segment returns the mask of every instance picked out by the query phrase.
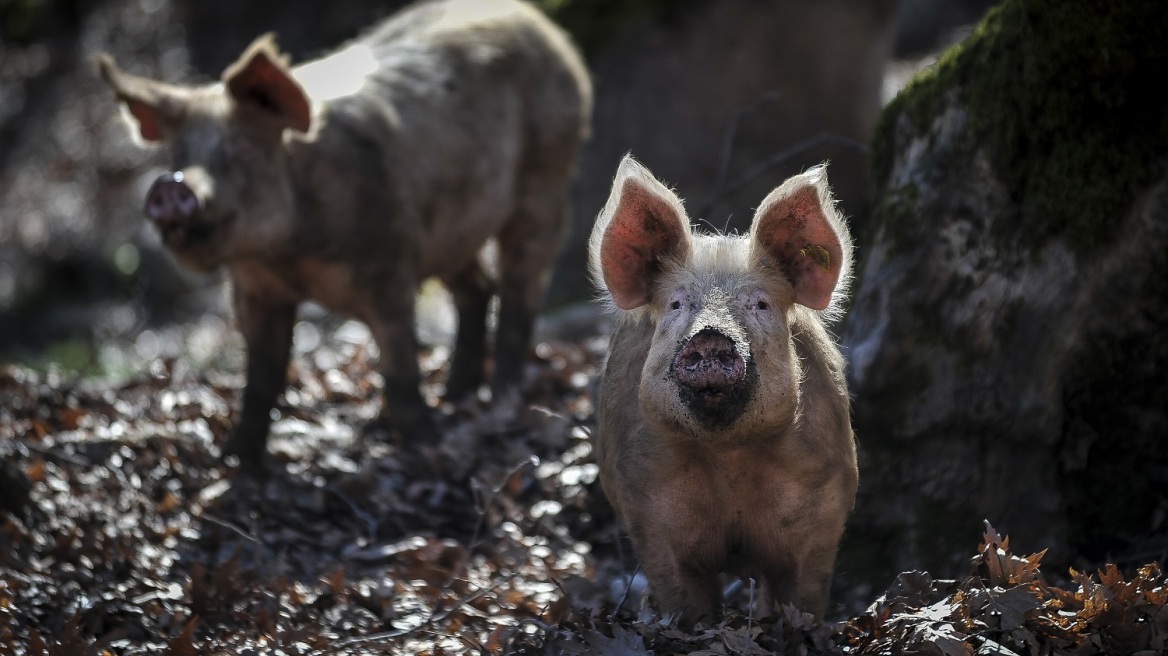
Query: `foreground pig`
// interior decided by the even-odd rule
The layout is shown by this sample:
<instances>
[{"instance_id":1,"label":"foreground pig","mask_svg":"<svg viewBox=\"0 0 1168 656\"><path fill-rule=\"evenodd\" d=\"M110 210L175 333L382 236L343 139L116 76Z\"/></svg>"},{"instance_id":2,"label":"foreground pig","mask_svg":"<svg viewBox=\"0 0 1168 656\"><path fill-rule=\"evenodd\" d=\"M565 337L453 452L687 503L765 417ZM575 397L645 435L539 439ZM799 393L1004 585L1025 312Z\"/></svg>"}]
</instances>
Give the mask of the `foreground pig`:
<instances>
[{"instance_id":1,"label":"foreground pig","mask_svg":"<svg viewBox=\"0 0 1168 656\"><path fill-rule=\"evenodd\" d=\"M497 399L517 396L524 356L566 220L569 182L590 115L590 84L584 65L565 34L529 5L507 0L446 0L420 4L403 11L330 57L290 69L270 37L259 38L223 75L221 83L198 87L173 86L125 74L104 55L98 65L145 141L166 144L174 170L158 179L148 193L144 210L177 260L201 272L225 266L231 277L237 321L247 343L247 380L241 416L225 449L251 466L264 456L271 409L284 388L296 307L310 299L368 323L379 347L385 395L381 421L410 439L434 433L433 420L420 394L413 318L416 286L435 275L451 289L460 320L447 388L448 399L472 393L483 380L487 313L491 293L501 297L492 385ZM497 242L497 281L484 268L482 246L493 236Z\"/></svg>"},{"instance_id":2,"label":"foreground pig","mask_svg":"<svg viewBox=\"0 0 1168 656\"><path fill-rule=\"evenodd\" d=\"M821 617L824 612L838 543L855 496L858 475L841 354L824 327L824 314L834 310L851 267L851 239L833 204L822 167L789 179L759 205L749 236L694 234L679 199L630 157L621 164L608 202L597 220L590 241L591 271L620 315L601 380L596 444L603 488L627 530L661 608L694 620L720 610L719 573L727 572L765 583L774 602L792 603Z\"/></svg>"}]
</instances>

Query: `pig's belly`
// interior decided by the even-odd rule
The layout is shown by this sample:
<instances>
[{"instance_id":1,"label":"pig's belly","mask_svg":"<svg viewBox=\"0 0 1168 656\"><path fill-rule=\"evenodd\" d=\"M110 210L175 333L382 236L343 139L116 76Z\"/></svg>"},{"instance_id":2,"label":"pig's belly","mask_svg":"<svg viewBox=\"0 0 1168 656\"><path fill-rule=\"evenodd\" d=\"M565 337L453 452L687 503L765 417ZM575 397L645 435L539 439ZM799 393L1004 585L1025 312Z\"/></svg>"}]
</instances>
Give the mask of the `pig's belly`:
<instances>
[{"instance_id":1,"label":"pig's belly","mask_svg":"<svg viewBox=\"0 0 1168 656\"><path fill-rule=\"evenodd\" d=\"M418 275L420 279L433 276L446 277L457 273L473 262L486 242L503 228L513 216L517 201L514 162L504 158L492 177L484 171L473 171L462 185L465 193L440 195L432 202L430 214L425 217L419 249Z\"/></svg>"},{"instance_id":2,"label":"pig's belly","mask_svg":"<svg viewBox=\"0 0 1168 656\"><path fill-rule=\"evenodd\" d=\"M418 279L433 277L445 278L460 272L475 260L484 246L501 228L505 218L501 216L479 215L474 222L468 222L464 225L435 230L424 238L418 265Z\"/></svg>"}]
</instances>

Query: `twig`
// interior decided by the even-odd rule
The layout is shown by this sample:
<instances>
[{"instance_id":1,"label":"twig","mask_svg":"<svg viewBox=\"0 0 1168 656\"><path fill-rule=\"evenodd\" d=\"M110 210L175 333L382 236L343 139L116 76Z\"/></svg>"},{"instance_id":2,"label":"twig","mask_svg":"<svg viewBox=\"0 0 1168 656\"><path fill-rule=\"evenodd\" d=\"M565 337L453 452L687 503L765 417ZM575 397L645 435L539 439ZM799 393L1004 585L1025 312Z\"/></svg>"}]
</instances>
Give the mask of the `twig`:
<instances>
[{"instance_id":1,"label":"twig","mask_svg":"<svg viewBox=\"0 0 1168 656\"><path fill-rule=\"evenodd\" d=\"M778 100L782 96L778 91L772 90L763 96L750 106L740 109L736 112L724 137L720 156L718 174L715 185L715 189L722 189L728 179L734 143L737 136L741 120L746 116L756 112Z\"/></svg>"},{"instance_id":2,"label":"twig","mask_svg":"<svg viewBox=\"0 0 1168 656\"><path fill-rule=\"evenodd\" d=\"M439 638L453 637L462 641L480 654L485 655L489 653L483 645L460 633L452 635L448 633L436 631L432 629L426 629L420 632Z\"/></svg>"},{"instance_id":3,"label":"twig","mask_svg":"<svg viewBox=\"0 0 1168 656\"><path fill-rule=\"evenodd\" d=\"M624 593L620 601L617 605L612 616L615 618L616 614L623 606L628 596L637 575L640 571L641 566L639 562L638 563L632 574L628 579Z\"/></svg>"},{"instance_id":4,"label":"twig","mask_svg":"<svg viewBox=\"0 0 1168 656\"><path fill-rule=\"evenodd\" d=\"M358 644L401 637L417 631L423 631L430 625L443 621L461 607L493 591L502 585L510 581L517 574L511 573L485 588L481 588L460 599L449 608L441 612L431 611L430 615L414 626L406 629L400 629L362 636L355 636L339 642L333 647L340 648Z\"/></svg>"},{"instance_id":5,"label":"twig","mask_svg":"<svg viewBox=\"0 0 1168 656\"><path fill-rule=\"evenodd\" d=\"M486 514L510 479L525 467L530 466L538 466L540 460L535 456L530 456L515 465L508 471L499 484L492 489L490 495L479 509L479 517L467 549L468 553L478 546L481 532L486 522Z\"/></svg>"},{"instance_id":6,"label":"twig","mask_svg":"<svg viewBox=\"0 0 1168 656\"><path fill-rule=\"evenodd\" d=\"M205 513L201 516L204 520L230 530L236 533L242 537L262 546L264 545L263 540L257 535L242 528L229 521L220 519L212 515Z\"/></svg>"},{"instance_id":7,"label":"twig","mask_svg":"<svg viewBox=\"0 0 1168 656\"><path fill-rule=\"evenodd\" d=\"M342 492L335 486L335 485L331 484L324 488L333 494L339 499L348 505L354 514L359 519L365 523L368 535L371 539L376 536L379 523L375 518L365 511L353 500Z\"/></svg>"},{"instance_id":8,"label":"twig","mask_svg":"<svg viewBox=\"0 0 1168 656\"><path fill-rule=\"evenodd\" d=\"M546 636L552 632L553 627L537 618L528 617L521 620L505 632L505 637L506 647L503 653L512 653L516 637L522 633L524 628L529 625L534 626Z\"/></svg>"},{"instance_id":9,"label":"twig","mask_svg":"<svg viewBox=\"0 0 1168 656\"><path fill-rule=\"evenodd\" d=\"M748 617L747 636L749 637L751 632L754 606L754 596L756 581L752 576L749 580L749 596Z\"/></svg>"},{"instance_id":10,"label":"twig","mask_svg":"<svg viewBox=\"0 0 1168 656\"><path fill-rule=\"evenodd\" d=\"M404 636L416 631L423 631L426 627L443 621L461 607L496 589L511 580L517 573L511 573L488 586L480 589L462 598L449 608L441 612L431 611L430 615L417 625L407 629L401 629L363 636L356 636L340 642L335 647L341 648L353 645L381 640L388 640ZM479 538L486 521L486 514L510 479L525 467L538 465L538 458L531 456L513 466L498 485L493 488L490 495L479 509L479 519L466 550L466 554L459 566L453 569L451 575L443 587L444 592L449 590L453 583L464 570L473 550L478 544Z\"/></svg>"},{"instance_id":11,"label":"twig","mask_svg":"<svg viewBox=\"0 0 1168 656\"><path fill-rule=\"evenodd\" d=\"M771 169L776 167L793 157L806 151L825 145L834 145L848 147L864 153L870 151L867 145L855 139L830 133L821 133L774 154L755 165L726 185L719 185L713 195L699 208L698 215L708 214L717 202L737 192Z\"/></svg>"},{"instance_id":12,"label":"twig","mask_svg":"<svg viewBox=\"0 0 1168 656\"><path fill-rule=\"evenodd\" d=\"M93 466L93 462L86 462L71 454L60 452L46 446L21 439L17 443L20 445L37 452L47 458L56 458L70 463L76 466L87 468Z\"/></svg>"}]
</instances>

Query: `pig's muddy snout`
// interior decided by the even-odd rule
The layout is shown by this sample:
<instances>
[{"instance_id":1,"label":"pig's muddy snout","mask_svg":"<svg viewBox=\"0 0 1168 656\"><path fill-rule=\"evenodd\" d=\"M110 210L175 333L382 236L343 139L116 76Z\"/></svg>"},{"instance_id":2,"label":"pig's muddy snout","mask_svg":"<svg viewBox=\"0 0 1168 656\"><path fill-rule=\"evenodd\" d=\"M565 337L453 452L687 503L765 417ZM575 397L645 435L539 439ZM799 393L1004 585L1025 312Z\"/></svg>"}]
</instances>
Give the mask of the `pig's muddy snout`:
<instances>
[{"instance_id":1,"label":"pig's muddy snout","mask_svg":"<svg viewBox=\"0 0 1168 656\"><path fill-rule=\"evenodd\" d=\"M705 328L694 335L680 347L673 360L671 371L679 386L681 400L699 421L710 426L724 426L736 419L743 411L750 396L748 364L731 338L713 328Z\"/></svg>"},{"instance_id":2,"label":"pig's muddy snout","mask_svg":"<svg viewBox=\"0 0 1168 656\"><path fill-rule=\"evenodd\" d=\"M179 247L185 245L191 241L201 239L210 235L213 225L198 218L200 204L197 195L186 183L182 172L171 172L157 178L147 193L144 211L147 218L156 226L167 245Z\"/></svg>"}]
</instances>

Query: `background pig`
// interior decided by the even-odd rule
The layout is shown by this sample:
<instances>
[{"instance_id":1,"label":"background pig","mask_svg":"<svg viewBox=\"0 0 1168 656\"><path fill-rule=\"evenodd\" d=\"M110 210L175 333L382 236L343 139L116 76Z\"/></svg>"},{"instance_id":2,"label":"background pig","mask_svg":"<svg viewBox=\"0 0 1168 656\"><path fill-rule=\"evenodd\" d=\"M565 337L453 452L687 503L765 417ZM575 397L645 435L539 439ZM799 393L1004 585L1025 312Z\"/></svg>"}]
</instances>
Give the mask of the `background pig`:
<instances>
[{"instance_id":1,"label":"background pig","mask_svg":"<svg viewBox=\"0 0 1168 656\"><path fill-rule=\"evenodd\" d=\"M493 291L501 297L493 383L496 397L515 395L521 382L522 361L565 222L569 181L590 114L590 83L583 64L566 36L532 7L508 0L452 0L420 4L405 10L330 57L290 69L269 36L258 39L212 86L180 87L134 77L119 70L107 56L99 59L100 71L132 117L142 140L166 144L174 170L157 181L148 194L144 210L177 260L196 270L229 269L237 319L248 348L247 380L241 416L226 449L250 464L264 455L271 408L284 388L296 306L307 298L367 322L378 344L386 398L382 419L411 438L433 432L432 420L420 395L413 320L415 288L422 279L436 275L451 289L459 316L458 335L447 390L453 398L475 390L483 378L488 302ZM481 247L494 236L498 244L498 287L482 264Z\"/></svg>"},{"instance_id":2,"label":"background pig","mask_svg":"<svg viewBox=\"0 0 1168 656\"><path fill-rule=\"evenodd\" d=\"M789 179L761 202L748 236L694 234L679 199L628 156L620 165L609 200L596 222L590 241L591 271L620 315L600 384L599 424L596 440L603 489L625 525L662 610L695 619L718 611L721 598L718 574L727 572L764 581L773 600L792 603L819 616L824 613L837 546L855 497L858 476L842 357L824 326L824 316L836 310L851 268L851 237L834 207L823 167Z\"/></svg>"}]
</instances>

